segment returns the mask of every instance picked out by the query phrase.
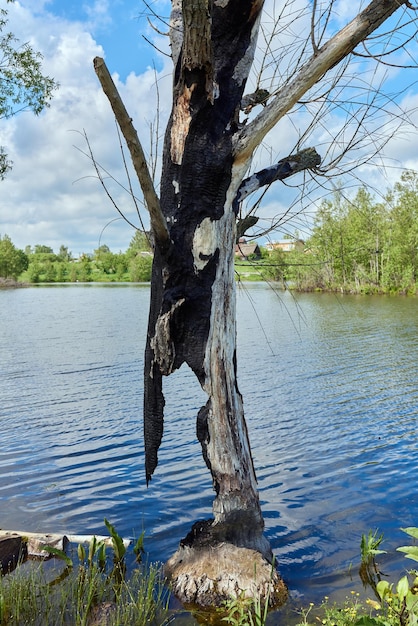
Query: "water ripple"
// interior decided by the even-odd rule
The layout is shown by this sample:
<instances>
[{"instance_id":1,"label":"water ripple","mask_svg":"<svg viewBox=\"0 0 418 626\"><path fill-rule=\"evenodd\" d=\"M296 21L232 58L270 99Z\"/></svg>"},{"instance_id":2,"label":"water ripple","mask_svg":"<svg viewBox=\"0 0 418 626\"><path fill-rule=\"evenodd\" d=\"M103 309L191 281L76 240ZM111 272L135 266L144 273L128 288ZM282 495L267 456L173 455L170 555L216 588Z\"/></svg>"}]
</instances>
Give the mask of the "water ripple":
<instances>
[{"instance_id":1,"label":"water ripple","mask_svg":"<svg viewBox=\"0 0 418 626\"><path fill-rule=\"evenodd\" d=\"M404 542L399 526L418 525L418 498L413 488L418 460L417 434L418 400L418 320L415 300L403 298L367 298L281 294L280 299L264 285L249 286L252 303L244 292L238 293L239 383L244 400L267 534L293 594L317 601L333 587L343 589L351 584L350 567L358 562L360 534L379 527L388 538L388 551ZM57 532L103 532L103 517L109 517L123 535L136 536L145 528L151 559L167 559L195 520L210 517L214 493L195 433L196 415L207 399L187 367L163 381L167 400L164 438L159 455L159 464L149 488L145 487L142 424L142 354L144 347L149 290L137 287L94 287L72 286L0 292L0 340L3 348L0 372L0 527ZM402 555L385 556L385 568L402 568Z\"/></svg>"}]
</instances>

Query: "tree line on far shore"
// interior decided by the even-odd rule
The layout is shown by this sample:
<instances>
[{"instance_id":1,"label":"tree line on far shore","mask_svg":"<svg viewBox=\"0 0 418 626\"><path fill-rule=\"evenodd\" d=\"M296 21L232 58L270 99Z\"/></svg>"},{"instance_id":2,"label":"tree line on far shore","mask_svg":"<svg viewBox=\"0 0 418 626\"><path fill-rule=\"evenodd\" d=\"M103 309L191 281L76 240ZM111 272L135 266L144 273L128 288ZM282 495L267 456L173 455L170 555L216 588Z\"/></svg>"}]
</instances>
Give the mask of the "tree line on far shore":
<instances>
[{"instance_id":1,"label":"tree line on far shore","mask_svg":"<svg viewBox=\"0 0 418 626\"><path fill-rule=\"evenodd\" d=\"M15 247L8 235L0 236L0 277L32 283L116 281L147 282L151 276L152 256L148 236L142 231L136 231L126 252L112 253L107 245L101 245L91 254L83 254L76 260L66 245L61 245L57 254L51 247L43 245L27 246L24 250L20 250Z\"/></svg>"},{"instance_id":2,"label":"tree line on far shore","mask_svg":"<svg viewBox=\"0 0 418 626\"><path fill-rule=\"evenodd\" d=\"M250 258L237 262L237 277L241 274L244 279L281 281L287 287L302 291L342 291L346 293L418 293L418 173L406 170L399 180L380 202L366 187L360 187L354 197L348 197L340 186L336 186L332 197L322 202L317 211L310 237L305 242L304 248L297 247L288 253L279 248L269 252L261 246L261 259ZM33 283L46 282L76 282L115 281L148 282L151 277L152 256L149 238L143 231L136 231L126 252L112 253L106 245L102 245L91 254L83 254L76 260L66 246L62 244L57 254L46 245L27 246L25 250L18 250L7 235L0 236L0 277Z\"/></svg>"},{"instance_id":3,"label":"tree line on far shore","mask_svg":"<svg viewBox=\"0 0 418 626\"><path fill-rule=\"evenodd\" d=\"M340 186L335 188L332 198L323 201L317 211L310 237L305 242L304 250L285 253L275 249L270 258L273 267L269 268L270 279L288 281L296 290L307 291L315 290L340 291L347 293L393 293L414 294L418 292L418 174L412 171L405 171L398 182L386 194L380 202L366 187L360 187L354 197L348 197Z\"/></svg>"}]
</instances>

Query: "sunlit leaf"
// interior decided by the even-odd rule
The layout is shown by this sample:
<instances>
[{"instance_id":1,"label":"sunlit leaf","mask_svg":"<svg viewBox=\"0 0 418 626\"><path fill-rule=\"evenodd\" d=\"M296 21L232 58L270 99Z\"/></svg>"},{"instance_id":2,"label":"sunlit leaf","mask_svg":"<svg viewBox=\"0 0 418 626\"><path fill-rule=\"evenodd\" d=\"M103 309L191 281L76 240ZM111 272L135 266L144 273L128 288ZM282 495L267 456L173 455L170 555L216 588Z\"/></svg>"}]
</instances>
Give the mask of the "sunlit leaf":
<instances>
[{"instance_id":1,"label":"sunlit leaf","mask_svg":"<svg viewBox=\"0 0 418 626\"><path fill-rule=\"evenodd\" d=\"M380 598L383 599L391 590L391 586L387 581L383 580L382 580L378 582L376 586L376 590Z\"/></svg>"},{"instance_id":2,"label":"sunlit leaf","mask_svg":"<svg viewBox=\"0 0 418 626\"><path fill-rule=\"evenodd\" d=\"M406 528L401 528L401 530L411 536L416 539L418 539L418 527L408 527Z\"/></svg>"},{"instance_id":3,"label":"sunlit leaf","mask_svg":"<svg viewBox=\"0 0 418 626\"><path fill-rule=\"evenodd\" d=\"M403 552L407 558L409 558L413 560L418 561L418 546L402 546L397 548L397 551Z\"/></svg>"},{"instance_id":4,"label":"sunlit leaf","mask_svg":"<svg viewBox=\"0 0 418 626\"><path fill-rule=\"evenodd\" d=\"M55 548L51 546L43 546L42 550L60 559L65 561L65 562L68 567L72 567L73 566L73 562L71 558L62 550Z\"/></svg>"},{"instance_id":5,"label":"sunlit leaf","mask_svg":"<svg viewBox=\"0 0 418 626\"><path fill-rule=\"evenodd\" d=\"M402 600L405 598L409 591L409 582L407 576L403 576L398 582L396 588L398 594L400 599Z\"/></svg>"}]
</instances>

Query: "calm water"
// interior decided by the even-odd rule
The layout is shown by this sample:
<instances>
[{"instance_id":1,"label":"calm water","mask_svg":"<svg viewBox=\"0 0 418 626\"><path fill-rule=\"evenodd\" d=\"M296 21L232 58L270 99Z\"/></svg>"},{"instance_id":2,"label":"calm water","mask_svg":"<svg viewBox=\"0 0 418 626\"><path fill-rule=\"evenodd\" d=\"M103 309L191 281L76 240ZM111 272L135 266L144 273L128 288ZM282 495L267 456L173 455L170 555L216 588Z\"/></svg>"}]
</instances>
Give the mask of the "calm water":
<instances>
[{"instance_id":1,"label":"calm water","mask_svg":"<svg viewBox=\"0 0 418 626\"><path fill-rule=\"evenodd\" d=\"M244 399L267 533L296 605L318 602L326 595L338 595L358 586L359 543L361 534L377 527L385 533L388 555L382 558L383 571L401 573L406 560L392 549L406 542L400 526L418 525L417 465L418 383L418 301L412 298L277 294L266 285L250 284L238 291L238 341L239 383ZM67 285L0 291L0 527L45 532L104 533L103 517L112 521L123 536L137 536L146 529L146 548L152 560L164 560L172 554L195 520L211 516L212 491L210 478L195 437L195 416L206 399L190 373L183 369L166 380L166 425L159 466L148 490L144 482L142 422L142 365L149 297L149 287L126 285ZM270 623L281 623L277 614Z\"/></svg>"}]
</instances>

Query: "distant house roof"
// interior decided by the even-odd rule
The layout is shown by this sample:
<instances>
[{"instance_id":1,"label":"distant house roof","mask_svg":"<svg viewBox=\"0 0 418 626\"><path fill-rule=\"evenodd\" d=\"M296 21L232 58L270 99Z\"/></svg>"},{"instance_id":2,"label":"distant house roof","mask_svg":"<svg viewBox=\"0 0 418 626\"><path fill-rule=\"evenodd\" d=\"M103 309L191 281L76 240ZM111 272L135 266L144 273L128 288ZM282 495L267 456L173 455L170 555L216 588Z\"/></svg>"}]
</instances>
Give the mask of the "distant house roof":
<instances>
[{"instance_id":1,"label":"distant house roof","mask_svg":"<svg viewBox=\"0 0 418 626\"><path fill-rule=\"evenodd\" d=\"M288 252L296 249L301 251L304 247L304 241L300 239L285 239L280 241L268 242L266 245L266 250L271 251L278 249L283 250L281 251Z\"/></svg>"},{"instance_id":2,"label":"distant house roof","mask_svg":"<svg viewBox=\"0 0 418 626\"><path fill-rule=\"evenodd\" d=\"M235 247L235 256L243 259L247 258L252 255L259 257L261 256L261 252L258 244L254 242L248 244L245 240L243 241L240 240Z\"/></svg>"}]
</instances>

